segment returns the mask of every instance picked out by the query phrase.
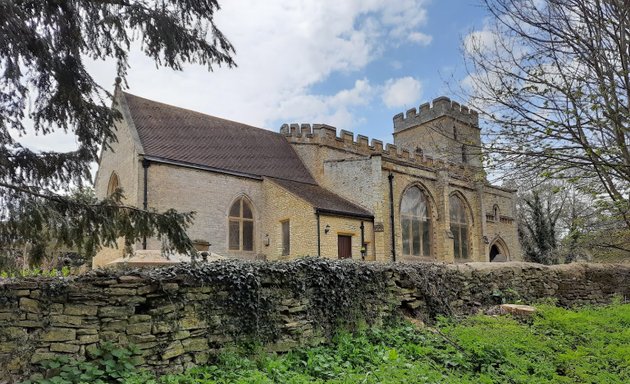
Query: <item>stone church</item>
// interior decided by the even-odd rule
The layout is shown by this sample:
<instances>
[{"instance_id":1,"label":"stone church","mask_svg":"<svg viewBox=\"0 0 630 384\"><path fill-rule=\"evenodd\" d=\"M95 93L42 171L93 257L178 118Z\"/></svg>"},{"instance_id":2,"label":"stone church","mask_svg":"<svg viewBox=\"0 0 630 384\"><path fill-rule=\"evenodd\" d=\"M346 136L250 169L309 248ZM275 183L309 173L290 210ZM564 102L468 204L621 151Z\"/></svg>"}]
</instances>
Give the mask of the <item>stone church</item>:
<instances>
[{"instance_id":1,"label":"stone church","mask_svg":"<svg viewBox=\"0 0 630 384\"><path fill-rule=\"evenodd\" d=\"M480 157L480 131L477 113L443 96L393 118L393 144L384 144L380 141L322 124L284 124L278 133L142 98L117 90L113 104L124 116L116 125L117 142L101 154L95 185L97 197L103 198L120 186L123 190L127 204L164 210L174 208L181 212L196 211L195 220L188 233L198 248L228 258L279 260L309 255L322 257L404 262L431 261L457 262L517 260L521 258L515 219L514 191L491 185L486 180ZM125 261L120 247L102 249L93 260L94 267ZM153 251L157 255L162 244L153 238L135 245L136 254Z\"/></svg>"}]
</instances>

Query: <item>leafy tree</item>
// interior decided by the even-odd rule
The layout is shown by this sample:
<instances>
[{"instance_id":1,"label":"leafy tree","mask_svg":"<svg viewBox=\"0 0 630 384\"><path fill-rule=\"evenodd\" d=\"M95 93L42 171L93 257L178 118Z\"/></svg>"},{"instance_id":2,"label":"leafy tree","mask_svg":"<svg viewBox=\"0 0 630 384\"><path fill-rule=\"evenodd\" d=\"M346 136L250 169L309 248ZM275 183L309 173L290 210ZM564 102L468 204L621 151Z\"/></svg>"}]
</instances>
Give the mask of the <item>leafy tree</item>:
<instances>
[{"instance_id":1,"label":"leafy tree","mask_svg":"<svg viewBox=\"0 0 630 384\"><path fill-rule=\"evenodd\" d=\"M591 197L580 190L585 188L578 183L561 180L547 180L543 179L534 184L521 179L519 184L513 182L512 186L518 186L520 191L517 196L517 216L520 238L523 248L525 258L531 261L547 263L583 261L587 260L609 262L618 262L630 259L630 231L619 225L617 218L611 213L607 204L594 203Z\"/></svg>"},{"instance_id":2,"label":"leafy tree","mask_svg":"<svg viewBox=\"0 0 630 384\"><path fill-rule=\"evenodd\" d=\"M601 218L597 213L596 209L589 204L585 196L575 189L570 189L566 201L565 209L560 218L566 233L565 237L561 241L561 253L566 263L577 261L580 259L589 259L589 255L585 251L583 241L586 235L593 231L593 227Z\"/></svg>"},{"instance_id":3,"label":"leafy tree","mask_svg":"<svg viewBox=\"0 0 630 384\"><path fill-rule=\"evenodd\" d=\"M1 1L0 6L0 149L0 243L7 244L18 238L24 241L37 240L43 231L66 245L92 253L102 245L114 245L118 237L125 237L127 247L145 236L168 237L170 247L184 253L193 248L184 231L193 218L190 213L144 211L121 203L121 191L102 201L83 195L68 196L62 192L72 187L81 187L90 178L89 165L96 160L100 147L109 148L114 139L113 122L122 116L110 107L112 95L95 81L86 68L85 60L115 60L117 73L124 83L128 68L128 53L132 44L139 43L144 53L155 61L156 65L181 70L183 63L198 63L212 70L214 65L233 66L233 47L214 24L213 17L219 6L217 0L90 0L84 1L54 0ZM75 134L78 149L69 153L51 152L34 152L20 143L19 137L31 129L41 135L61 130Z\"/></svg>"},{"instance_id":4,"label":"leafy tree","mask_svg":"<svg viewBox=\"0 0 630 384\"><path fill-rule=\"evenodd\" d=\"M496 165L507 175L515 169L524 177L544 177L558 179L578 180L592 199L599 200L614 217L618 227L630 230L630 94L630 9L627 0L482 0L492 16L484 30L469 34L464 43L465 56L469 75L464 83L468 90L471 105L482 112L490 123L487 149Z\"/></svg>"}]
</instances>

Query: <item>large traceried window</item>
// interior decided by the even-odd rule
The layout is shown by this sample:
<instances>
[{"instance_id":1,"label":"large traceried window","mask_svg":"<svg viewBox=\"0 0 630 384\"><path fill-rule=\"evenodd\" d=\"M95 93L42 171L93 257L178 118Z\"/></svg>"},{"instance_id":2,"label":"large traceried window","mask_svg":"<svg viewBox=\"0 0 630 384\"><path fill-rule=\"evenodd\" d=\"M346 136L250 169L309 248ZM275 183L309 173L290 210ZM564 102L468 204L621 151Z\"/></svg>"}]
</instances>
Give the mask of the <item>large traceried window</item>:
<instances>
[{"instance_id":1,"label":"large traceried window","mask_svg":"<svg viewBox=\"0 0 630 384\"><path fill-rule=\"evenodd\" d=\"M461 260L468 259L469 255L469 245L468 226L465 208L465 204L462 199L455 195L452 195L449 200L450 206L450 228L454 238L454 256L456 260Z\"/></svg>"},{"instance_id":2,"label":"large traceried window","mask_svg":"<svg viewBox=\"0 0 630 384\"><path fill-rule=\"evenodd\" d=\"M254 243L254 225L253 214L251 206L247 199L240 197L231 207L229 213L229 250L248 251L253 251Z\"/></svg>"},{"instance_id":3,"label":"large traceried window","mask_svg":"<svg viewBox=\"0 0 630 384\"><path fill-rule=\"evenodd\" d=\"M417 187L411 187L404 193L401 203L401 218L403 249L403 255L412 256L419 256L430 257L430 225L429 210L426 197L422 191Z\"/></svg>"}]
</instances>

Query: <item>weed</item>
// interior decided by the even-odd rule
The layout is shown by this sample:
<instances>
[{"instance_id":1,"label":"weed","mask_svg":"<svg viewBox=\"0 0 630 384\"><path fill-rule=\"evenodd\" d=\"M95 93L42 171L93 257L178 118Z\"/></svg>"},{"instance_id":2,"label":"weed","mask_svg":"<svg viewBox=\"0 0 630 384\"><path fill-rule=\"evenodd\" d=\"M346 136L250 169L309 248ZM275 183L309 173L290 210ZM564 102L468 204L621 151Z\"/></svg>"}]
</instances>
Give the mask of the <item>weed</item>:
<instances>
[{"instance_id":1,"label":"weed","mask_svg":"<svg viewBox=\"0 0 630 384\"><path fill-rule=\"evenodd\" d=\"M255 343L225 351L211 365L191 369L183 373L157 377L146 372L134 372L130 353L106 344L97 359L89 362L63 362L49 363L49 371L57 374L38 383L119 382L131 384L290 383L450 383L454 384L473 383L602 383L630 383L630 304L614 303L606 307L569 310L546 304L539 305L537 314L530 322L522 323L509 316L492 317L480 315L463 319L441 318L435 328L419 328L402 321L384 329L363 327L353 333L339 332L329 345L296 349L284 354L266 353Z\"/></svg>"},{"instance_id":2,"label":"weed","mask_svg":"<svg viewBox=\"0 0 630 384\"><path fill-rule=\"evenodd\" d=\"M60 357L54 360L42 362L42 366L47 373L42 377L35 377L22 384L29 384L33 383L42 384L68 384L89 383L93 384L124 383L126 379L134 374L136 362L133 356L135 352L134 348L120 348L111 343L102 343L99 347L91 351L92 360L88 361L80 361L64 357Z\"/></svg>"}]
</instances>

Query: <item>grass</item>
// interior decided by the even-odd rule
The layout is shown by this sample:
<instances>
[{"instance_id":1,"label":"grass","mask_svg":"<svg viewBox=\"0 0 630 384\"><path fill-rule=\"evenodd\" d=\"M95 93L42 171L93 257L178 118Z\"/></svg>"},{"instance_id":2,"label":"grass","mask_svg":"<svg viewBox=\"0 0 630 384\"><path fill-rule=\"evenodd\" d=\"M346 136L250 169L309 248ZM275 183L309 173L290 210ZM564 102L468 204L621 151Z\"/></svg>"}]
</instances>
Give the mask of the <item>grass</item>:
<instances>
[{"instance_id":1,"label":"grass","mask_svg":"<svg viewBox=\"0 0 630 384\"><path fill-rule=\"evenodd\" d=\"M200 383L630 383L630 304L616 304L606 307L588 308L572 311L545 305L539 306L539 314L525 324L510 317L473 316L460 321L441 319L435 328L419 329L409 324L402 324L386 329L366 329L354 334L340 333L330 345L301 349L285 354L273 354L261 352L229 351L220 355L214 365L192 369L182 374L153 377L146 373L127 379L129 384L142 383L185 384Z\"/></svg>"},{"instance_id":2,"label":"grass","mask_svg":"<svg viewBox=\"0 0 630 384\"><path fill-rule=\"evenodd\" d=\"M614 304L606 307L588 308L572 311L541 304L538 314L525 324L510 317L473 316L462 320L441 319L435 328L418 328L406 323L386 329L364 329L354 334L344 333L338 335L330 345L300 349L284 354L274 354L261 351L229 351L220 355L213 365L191 369L182 374L167 375L156 378L145 372L128 378L126 382L130 384L148 383L173 384L216 383L630 383L630 304Z\"/></svg>"}]
</instances>

